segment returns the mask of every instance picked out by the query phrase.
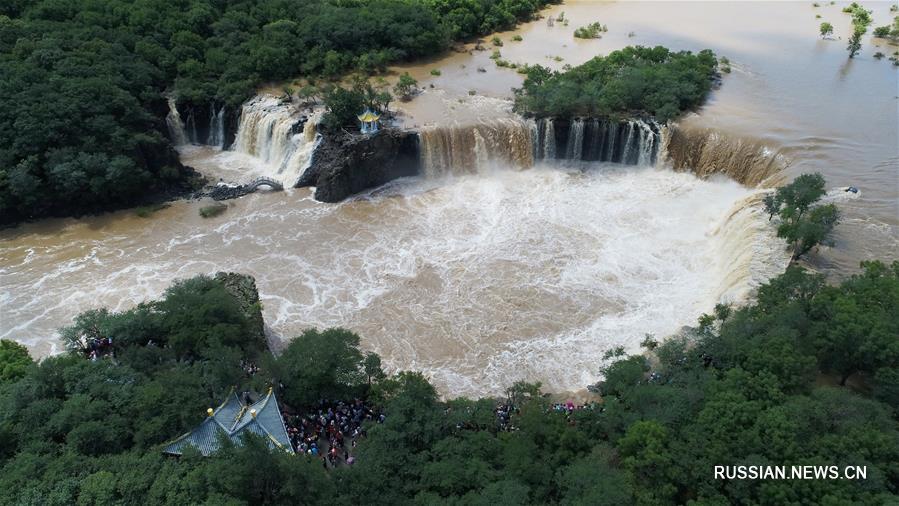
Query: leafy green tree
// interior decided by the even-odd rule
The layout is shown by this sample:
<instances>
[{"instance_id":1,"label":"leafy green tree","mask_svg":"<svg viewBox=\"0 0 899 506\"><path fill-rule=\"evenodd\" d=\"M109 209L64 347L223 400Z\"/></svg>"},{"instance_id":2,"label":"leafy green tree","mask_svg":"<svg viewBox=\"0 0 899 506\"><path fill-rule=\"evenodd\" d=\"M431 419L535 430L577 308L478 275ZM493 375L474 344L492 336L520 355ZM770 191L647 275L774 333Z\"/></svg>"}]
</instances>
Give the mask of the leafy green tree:
<instances>
[{"instance_id":1,"label":"leafy green tree","mask_svg":"<svg viewBox=\"0 0 899 506\"><path fill-rule=\"evenodd\" d=\"M822 368L840 374L840 384L844 385L849 377L858 372L863 371L873 374L882 369L899 369L899 320L893 317L899 310L899 262L895 262L890 266L877 262L863 262L864 273L852 277L838 287L827 287L814 299L811 311L818 320L815 333Z\"/></svg>"},{"instance_id":2,"label":"leafy green tree","mask_svg":"<svg viewBox=\"0 0 899 506\"><path fill-rule=\"evenodd\" d=\"M412 95L415 91L418 83L408 72L404 72L399 78L397 83L394 87L394 93L405 101L410 99Z\"/></svg>"},{"instance_id":3,"label":"leafy green tree","mask_svg":"<svg viewBox=\"0 0 899 506\"><path fill-rule=\"evenodd\" d=\"M13 341L2 339L0 342L0 384L17 381L25 375L29 366L33 365L33 361L30 356L26 347Z\"/></svg>"},{"instance_id":4,"label":"leafy green tree","mask_svg":"<svg viewBox=\"0 0 899 506\"><path fill-rule=\"evenodd\" d=\"M380 356L372 352L367 352L364 357L363 362L363 368L369 388L375 383L385 378L386 375L381 367L381 361Z\"/></svg>"},{"instance_id":5,"label":"leafy green tree","mask_svg":"<svg viewBox=\"0 0 899 506\"><path fill-rule=\"evenodd\" d=\"M676 468L676 460L669 447L667 430L656 421L641 421L633 424L617 445L621 453L622 465L633 479L631 486L634 491L638 504L652 505L673 503L677 489L671 483L667 473Z\"/></svg>"},{"instance_id":6,"label":"leafy green tree","mask_svg":"<svg viewBox=\"0 0 899 506\"><path fill-rule=\"evenodd\" d=\"M833 25L828 22L821 22L819 29L820 35L824 38L829 37L833 32Z\"/></svg>"},{"instance_id":7,"label":"leafy green tree","mask_svg":"<svg viewBox=\"0 0 899 506\"><path fill-rule=\"evenodd\" d=\"M278 378L284 386L284 399L293 406L312 406L321 399L350 399L361 393L360 389L367 381L364 358L359 349L359 337L348 330L337 328L320 331L311 328L292 340L275 363Z\"/></svg>"},{"instance_id":8,"label":"leafy green tree","mask_svg":"<svg viewBox=\"0 0 899 506\"><path fill-rule=\"evenodd\" d=\"M812 207L825 193L825 180L819 173L801 175L791 183L778 189L775 193L765 197L764 204L770 218L777 214L780 219L777 235L787 240L793 249L792 260L797 259L828 238L839 219L839 213L835 205L831 204Z\"/></svg>"},{"instance_id":9,"label":"leafy green tree","mask_svg":"<svg viewBox=\"0 0 899 506\"><path fill-rule=\"evenodd\" d=\"M829 204L813 208L808 214L797 218L789 222L782 223L778 228L778 236L783 238L793 245L792 260L797 259L819 244L825 243L839 219L839 212L834 204Z\"/></svg>"},{"instance_id":10,"label":"leafy green tree","mask_svg":"<svg viewBox=\"0 0 899 506\"><path fill-rule=\"evenodd\" d=\"M849 39L847 49L849 52L849 58L854 58L858 53L861 49L862 45L861 42L861 38L864 34L864 30L856 26L854 29L852 34Z\"/></svg>"}]
</instances>

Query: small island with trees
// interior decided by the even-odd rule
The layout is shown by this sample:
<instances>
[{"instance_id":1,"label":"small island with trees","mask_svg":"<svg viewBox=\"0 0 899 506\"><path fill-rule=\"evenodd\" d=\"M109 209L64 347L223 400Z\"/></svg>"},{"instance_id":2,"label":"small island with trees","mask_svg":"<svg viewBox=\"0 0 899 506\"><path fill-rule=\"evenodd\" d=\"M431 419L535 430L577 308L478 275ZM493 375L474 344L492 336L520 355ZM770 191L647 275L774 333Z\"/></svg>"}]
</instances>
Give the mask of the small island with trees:
<instances>
[{"instance_id":1,"label":"small island with trees","mask_svg":"<svg viewBox=\"0 0 899 506\"><path fill-rule=\"evenodd\" d=\"M708 49L695 54L688 51L676 52L660 46L654 47L630 46L599 57L564 72L556 72L538 65L528 67L523 87L515 91L515 109L525 115L542 117L547 116L623 117L649 115L662 122L676 118L684 112L702 104L712 87L718 63L713 53Z\"/></svg>"}]
</instances>

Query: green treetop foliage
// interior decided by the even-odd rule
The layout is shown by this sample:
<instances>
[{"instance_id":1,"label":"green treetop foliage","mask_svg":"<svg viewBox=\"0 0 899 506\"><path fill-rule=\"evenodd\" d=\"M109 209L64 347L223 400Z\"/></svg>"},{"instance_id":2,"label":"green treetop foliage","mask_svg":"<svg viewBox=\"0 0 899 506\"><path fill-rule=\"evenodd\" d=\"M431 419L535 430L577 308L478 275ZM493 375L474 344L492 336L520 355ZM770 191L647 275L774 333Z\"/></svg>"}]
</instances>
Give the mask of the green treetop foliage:
<instances>
[{"instance_id":1,"label":"green treetop foliage","mask_svg":"<svg viewBox=\"0 0 899 506\"><path fill-rule=\"evenodd\" d=\"M819 244L826 242L839 218L839 211L834 204L814 205L825 193L825 180L820 173L801 175L789 184L777 189L775 193L765 197L764 204L770 219L777 215L780 222L777 232L778 237L785 239L792 247L792 260L797 259Z\"/></svg>"},{"instance_id":2,"label":"green treetop foliage","mask_svg":"<svg viewBox=\"0 0 899 506\"><path fill-rule=\"evenodd\" d=\"M371 378L381 376L379 365L366 360L364 355L359 351L359 337L345 329L334 328L322 332L312 329L291 340L287 347L272 366L273 373L284 386L284 400L296 407L314 406L320 399L351 399L364 393L362 387L367 385Z\"/></svg>"},{"instance_id":3,"label":"green treetop foliage","mask_svg":"<svg viewBox=\"0 0 899 506\"><path fill-rule=\"evenodd\" d=\"M15 381L24 376L28 368L33 362L27 350L24 346L13 341L2 339L0 342L0 384Z\"/></svg>"},{"instance_id":4,"label":"green treetop foliage","mask_svg":"<svg viewBox=\"0 0 899 506\"><path fill-rule=\"evenodd\" d=\"M821 36L825 38L833 34L833 25L828 22L821 22L819 30Z\"/></svg>"},{"instance_id":5,"label":"green treetop foliage","mask_svg":"<svg viewBox=\"0 0 899 506\"><path fill-rule=\"evenodd\" d=\"M577 28L574 33L574 37L577 38L587 39L600 38L602 32L608 31L608 28L598 22L594 22L586 26Z\"/></svg>"},{"instance_id":6,"label":"green treetop foliage","mask_svg":"<svg viewBox=\"0 0 899 506\"><path fill-rule=\"evenodd\" d=\"M899 16L894 17L893 25L886 25L875 28L873 32L874 36L882 38L886 38L890 39L894 41L899 40Z\"/></svg>"},{"instance_id":7,"label":"green treetop foliage","mask_svg":"<svg viewBox=\"0 0 899 506\"><path fill-rule=\"evenodd\" d=\"M396 85L394 86L393 90L395 94L405 100L409 100L416 90L418 83L407 71L400 75L400 76Z\"/></svg>"},{"instance_id":8,"label":"green treetop foliage","mask_svg":"<svg viewBox=\"0 0 899 506\"><path fill-rule=\"evenodd\" d=\"M695 54L687 51L673 52L661 46L653 47L631 46L611 53L605 57L597 57L579 66L564 72L555 72L539 65L528 67L523 87L516 90L515 107L520 113L536 116L615 116L648 114L663 122L676 117L683 112L701 105L711 88L711 79L717 68L717 60L711 51L705 50Z\"/></svg>"},{"instance_id":9,"label":"green treetop foliage","mask_svg":"<svg viewBox=\"0 0 899 506\"><path fill-rule=\"evenodd\" d=\"M389 112L389 105L393 98L389 92L387 83L384 79L371 80L360 74L355 74L351 80L350 86L328 86L324 94L324 101L327 111L321 120L324 127L330 129L336 129L342 127L355 127L358 123L357 115L364 110L370 110L379 114L385 114Z\"/></svg>"},{"instance_id":10,"label":"green treetop foliage","mask_svg":"<svg viewBox=\"0 0 899 506\"><path fill-rule=\"evenodd\" d=\"M868 27L873 21L870 12L855 2L843 9L843 12L851 14L852 18L853 31L848 42L847 49L849 52L849 57L852 58L857 55L861 48L861 38L866 32Z\"/></svg>"}]
</instances>

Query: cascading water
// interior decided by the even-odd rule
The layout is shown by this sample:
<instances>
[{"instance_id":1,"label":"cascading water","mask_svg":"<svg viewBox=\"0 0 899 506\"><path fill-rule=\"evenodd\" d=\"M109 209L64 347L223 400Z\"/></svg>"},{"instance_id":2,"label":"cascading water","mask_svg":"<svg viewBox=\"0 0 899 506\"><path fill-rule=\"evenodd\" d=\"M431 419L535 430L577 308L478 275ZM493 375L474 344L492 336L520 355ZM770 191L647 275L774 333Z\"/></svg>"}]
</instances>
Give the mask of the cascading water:
<instances>
[{"instance_id":1,"label":"cascading water","mask_svg":"<svg viewBox=\"0 0 899 506\"><path fill-rule=\"evenodd\" d=\"M585 124L583 119L578 118L572 121L569 133L569 141L566 148L566 159L574 160L578 160L582 159L583 143Z\"/></svg>"},{"instance_id":2,"label":"cascading water","mask_svg":"<svg viewBox=\"0 0 899 506\"><path fill-rule=\"evenodd\" d=\"M509 119L482 123L468 126L446 126L426 128L420 132L421 146L421 160L425 175L432 177L482 172L495 165L501 165L522 168L530 167L533 163L533 151L532 124L526 121L515 119Z\"/></svg>"},{"instance_id":3,"label":"cascading water","mask_svg":"<svg viewBox=\"0 0 899 506\"><path fill-rule=\"evenodd\" d=\"M169 134L173 144L177 146L188 144L189 140L185 130L185 125L181 118L174 98L169 98L168 103L169 111L165 119Z\"/></svg>"},{"instance_id":4,"label":"cascading water","mask_svg":"<svg viewBox=\"0 0 899 506\"><path fill-rule=\"evenodd\" d=\"M189 143L194 144L199 144L196 121L192 110L188 115L186 125L186 129Z\"/></svg>"},{"instance_id":5,"label":"cascading water","mask_svg":"<svg viewBox=\"0 0 899 506\"><path fill-rule=\"evenodd\" d=\"M759 285L783 272L789 264L790 256L783 241L775 236L773 227L765 214L762 201L767 191L755 191L736 201L731 208L709 233L711 240L715 242L721 261L718 278L719 284L716 291L719 301L723 303L740 303L748 299Z\"/></svg>"},{"instance_id":6,"label":"cascading water","mask_svg":"<svg viewBox=\"0 0 899 506\"><path fill-rule=\"evenodd\" d=\"M759 140L741 137L732 137L712 129L684 127L676 124L665 128L664 137L663 155L666 161L674 170L691 172L702 178L715 174L723 174L746 186L753 187L773 186L777 183L781 173L790 163L785 157Z\"/></svg>"},{"instance_id":7,"label":"cascading water","mask_svg":"<svg viewBox=\"0 0 899 506\"><path fill-rule=\"evenodd\" d=\"M556 155L556 145L555 138L554 123L552 118L547 118L543 123L544 128L540 129L538 125L538 131L542 130L543 133L542 142L538 144L537 152L543 154L542 158L547 159L553 159Z\"/></svg>"},{"instance_id":8,"label":"cascading water","mask_svg":"<svg viewBox=\"0 0 899 506\"><path fill-rule=\"evenodd\" d=\"M266 168L266 175L280 180L287 186L293 186L311 162L311 156L318 142L315 126L318 120L318 114L305 117L290 104L272 96L260 95L247 102L243 106L236 136L232 150L258 158Z\"/></svg>"},{"instance_id":9,"label":"cascading water","mask_svg":"<svg viewBox=\"0 0 899 506\"><path fill-rule=\"evenodd\" d=\"M559 159L579 161L591 161L612 162L633 165L653 165L657 159L660 143L661 127L654 122L641 120L618 121L598 118L565 120L550 118L538 119L534 137L535 151L538 159Z\"/></svg>"},{"instance_id":10,"label":"cascading water","mask_svg":"<svg viewBox=\"0 0 899 506\"><path fill-rule=\"evenodd\" d=\"M209 132L206 143L208 145L220 148L220 149L224 147L224 128L225 108L224 104L217 112L213 105L210 108Z\"/></svg>"}]
</instances>

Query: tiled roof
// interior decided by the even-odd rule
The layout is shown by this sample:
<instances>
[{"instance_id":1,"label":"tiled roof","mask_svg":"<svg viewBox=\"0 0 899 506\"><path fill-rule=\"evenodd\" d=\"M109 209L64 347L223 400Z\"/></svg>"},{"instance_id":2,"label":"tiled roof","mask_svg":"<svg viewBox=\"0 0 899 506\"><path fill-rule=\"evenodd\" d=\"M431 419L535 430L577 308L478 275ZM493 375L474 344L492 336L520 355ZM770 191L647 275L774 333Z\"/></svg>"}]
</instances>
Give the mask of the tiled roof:
<instances>
[{"instance_id":1,"label":"tiled roof","mask_svg":"<svg viewBox=\"0 0 899 506\"><path fill-rule=\"evenodd\" d=\"M245 405L233 391L222 404L194 430L165 445L163 453L180 456L186 446L194 446L204 457L218 450L223 436L230 439L237 444L241 444L241 437L246 432L251 432L265 438L271 448L277 448L292 452L292 447L273 391L270 389L266 396L252 405Z\"/></svg>"}]
</instances>

